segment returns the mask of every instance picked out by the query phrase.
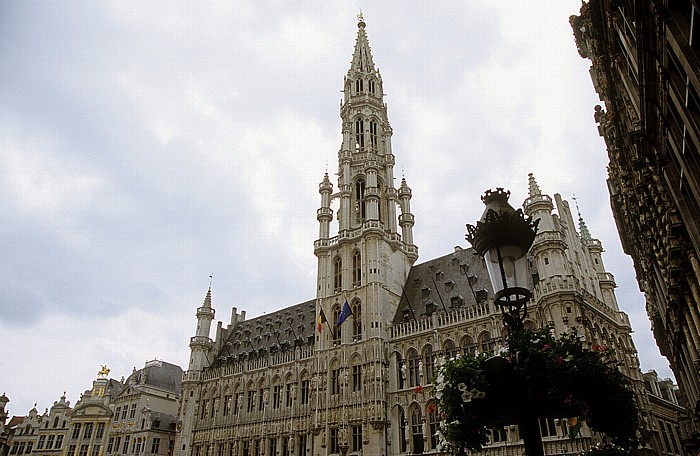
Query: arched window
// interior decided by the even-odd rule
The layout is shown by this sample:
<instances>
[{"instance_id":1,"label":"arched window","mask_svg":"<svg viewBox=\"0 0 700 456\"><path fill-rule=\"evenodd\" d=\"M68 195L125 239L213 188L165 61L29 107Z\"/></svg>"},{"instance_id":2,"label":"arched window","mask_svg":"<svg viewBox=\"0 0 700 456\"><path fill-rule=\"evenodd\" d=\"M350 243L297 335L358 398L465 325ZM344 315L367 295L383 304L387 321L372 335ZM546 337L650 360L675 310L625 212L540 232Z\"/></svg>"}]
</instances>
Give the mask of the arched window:
<instances>
[{"instance_id":1,"label":"arched window","mask_svg":"<svg viewBox=\"0 0 700 456\"><path fill-rule=\"evenodd\" d=\"M397 383L398 389L403 389L405 386L406 377L406 373L407 367L401 356L401 354L397 352L396 355L397 379Z\"/></svg>"},{"instance_id":2,"label":"arched window","mask_svg":"<svg viewBox=\"0 0 700 456\"><path fill-rule=\"evenodd\" d=\"M362 390L363 379L362 378L362 360L358 357L353 358L351 365L351 391L355 393L356 392L361 392Z\"/></svg>"},{"instance_id":3,"label":"arched window","mask_svg":"<svg viewBox=\"0 0 700 456\"><path fill-rule=\"evenodd\" d=\"M426 385L432 382L434 374L434 367L435 357L431 345L427 345L424 349L423 354L423 377L421 380L421 384Z\"/></svg>"},{"instance_id":4,"label":"arched window","mask_svg":"<svg viewBox=\"0 0 700 456\"><path fill-rule=\"evenodd\" d=\"M459 350L455 345L453 341L448 339L445 343L444 348L444 354L446 359L456 358L459 354Z\"/></svg>"},{"instance_id":5,"label":"arched window","mask_svg":"<svg viewBox=\"0 0 700 456\"><path fill-rule=\"evenodd\" d=\"M377 153L378 151L378 135L377 130L378 132L377 123L374 121L370 121L370 147L371 151Z\"/></svg>"},{"instance_id":6,"label":"arched window","mask_svg":"<svg viewBox=\"0 0 700 456\"><path fill-rule=\"evenodd\" d=\"M492 338L490 332L484 332L480 338L480 346L481 352L486 353L493 353L495 346L495 342Z\"/></svg>"},{"instance_id":7,"label":"arched window","mask_svg":"<svg viewBox=\"0 0 700 456\"><path fill-rule=\"evenodd\" d=\"M329 383L331 395L336 395L340 394L340 367L336 359L331 363L330 372L330 379Z\"/></svg>"},{"instance_id":8,"label":"arched window","mask_svg":"<svg viewBox=\"0 0 700 456\"><path fill-rule=\"evenodd\" d=\"M373 94L375 93L375 82L373 79L369 79L368 82L368 84L369 92Z\"/></svg>"},{"instance_id":9,"label":"arched window","mask_svg":"<svg viewBox=\"0 0 700 456\"><path fill-rule=\"evenodd\" d=\"M355 122L355 140L356 148L360 151L364 151L365 147L364 130L364 123L362 119L357 119Z\"/></svg>"},{"instance_id":10,"label":"arched window","mask_svg":"<svg viewBox=\"0 0 700 456\"><path fill-rule=\"evenodd\" d=\"M334 322L332 326L333 330L333 342L339 343L341 339L341 333L342 325L336 327L335 322L339 321L341 310L340 306L337 304L333 307L333 311L332 313L333 317L332 321Z\"/></svg>"},{"instance_id":11,"label":"arched window","mask_svg":"<svg viewBox=\"0 0 700 456\"><path fill-rule=\"evenodd\" d=\"M422 414L420 408L416 406L412 408L411 415L411 423L412 445L412 452L415 454L422 454L424 451L423 424Z\"/></svg>"},{"instance_id":12,"label":"arched window","mask_svg":"<svg viewBox=\"0 0 700 456\"><path fill-rule=\"evenodd\" d=\"M364 199L365 191L365 181L361 179L356 182L356 196L358 215L360 219L365 219L365 203Z\"/></svg>"},{"instance_id":13,"label":"arched window","mask_svg":"<svg viewBox=\"0 0 700 456\"><path fill-rule=\"evenodd\" d=\"M363 79L360 79L356 80L356 93L360 94L361 93L364 91L364 83Z\"/></svg>"},{"instance_id":14,"label":"arched window","mask_svg":"<svg viewBox=\"0 0 700 456\"><path fill-rule=\"evenodd\" d=\"M342 287L342 259L337 255L334 262L334 292L336 293L341 291Z\"/></svg>"},{"instance_id":15,"label":"arched window","mask_svg":"<svg viewBox=\"0 0 700 456\"><path fill-rule=\"evenodd\" d=\"M404 411L400 406L398 412L399 437L399 446L401 454L407 452L407 439L408 435L407 435L406 431L408 427L408 423L405 416Z\"/></svg>"},{"instance_id":16,"label":"arched window","mask_svg":"<svg viewBox=\"0 0 700 456\"><path fill-rule=\"evenodd\" d=\"M439 424L439 416L438 416L436 403L434 401L430 401L427 405L428 420L430 441L430 448L436 451L437 447L437 432Z\"/></svg>"},{"instance_id":17,"label":"arched window","mask_svg":"<svg viewBox=\"0 0 700 456\"><path fill-rule=\"evenodd\" d=\"M362 268L361 259L361 255L359 251L355 251L353 255L352 265L352 269L353 273L352 272L353 287L359 287L361 284L361 276Z\"/></svg>"},{"instance_id":18,"label":"arched window","mask_svg":"<svg viewBox=\"0 0 700 456\"><path fill-rule=\"evenodd\" d=\"M473 355L476 353L476 349L477 347L472 337L470 336L466 336L463 341L462 344L463 351L464 355L469 353Z\"/></svg>"},{"instance_id":19,"label":"arched window","mask_svg":"<svg viewBox=\"0 0 700 456\"><path fill-rule=\"evenodd\" d=\"M408 375L409 387L413 387L419 385L419 367L421 359L418 354L416 350L411 349L408 354Z\"/></svg>"},{"instance_id":20,"label":"arched window","mask_svg":"<svg viewBox=\"0 0 700 456\"><path fill-rule=\"evenodd\" d=\"M360 339L362 335L362 308L360 300L355 300L352 305L353 329L353 338Z\"/></svg>"}]
</instances>

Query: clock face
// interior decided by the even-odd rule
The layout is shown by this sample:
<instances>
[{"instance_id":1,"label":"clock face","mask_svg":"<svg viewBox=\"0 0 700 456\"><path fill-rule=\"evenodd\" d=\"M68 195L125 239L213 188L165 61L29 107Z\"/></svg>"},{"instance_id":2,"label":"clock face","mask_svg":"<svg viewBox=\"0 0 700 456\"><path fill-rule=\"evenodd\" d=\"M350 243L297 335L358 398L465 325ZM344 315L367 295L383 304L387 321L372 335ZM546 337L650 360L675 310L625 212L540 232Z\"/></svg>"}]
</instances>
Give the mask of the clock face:
<instances>
[{"instance_id":1,"label":"clock face","mask_svg":"<svg viewBox=\"0 0 700 456\"><path fill-rule=\"evenodd\" d=\"M178 420L177 424L176 425L176 431L179 432L182 430L183 425L182 420Z\"/></svg>"}]
</instances>

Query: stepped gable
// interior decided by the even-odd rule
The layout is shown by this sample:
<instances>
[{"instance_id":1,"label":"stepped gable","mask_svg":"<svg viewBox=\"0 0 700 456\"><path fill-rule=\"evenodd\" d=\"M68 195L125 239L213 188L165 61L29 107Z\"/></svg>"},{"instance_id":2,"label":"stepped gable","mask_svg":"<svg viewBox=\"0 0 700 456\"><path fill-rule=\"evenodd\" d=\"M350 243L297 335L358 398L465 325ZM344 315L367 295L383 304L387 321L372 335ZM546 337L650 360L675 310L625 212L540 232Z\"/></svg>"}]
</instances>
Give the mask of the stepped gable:
<instances>
[{"instance_id":1,"label":"stepped gable","mask_svg":"<svg viewBox=\"0 0 700 456\"><path fill-rule=\"evenodd\" d=\"M240 322L231 328L228 337L221 347L215 363L220 364L258 357L270 353L285 351L301 345L313 345L314 341L315 319L315 300L309 300L280 310L275 312Z\"/></svg>"},{"instance_id":2,"label":"stepped gable","mask_svg":"<svg viewBox=\"0 0 700 456\"><path fill-rule=\"evenodd\" d=\"M427 316L435 312L449 311L461 307L474 306L493 296L492 288L483 259L474 249L457 247L454 252L413 266L410 271L403 292L393 323L398 324Z\"/></svg>"}]
</instances>

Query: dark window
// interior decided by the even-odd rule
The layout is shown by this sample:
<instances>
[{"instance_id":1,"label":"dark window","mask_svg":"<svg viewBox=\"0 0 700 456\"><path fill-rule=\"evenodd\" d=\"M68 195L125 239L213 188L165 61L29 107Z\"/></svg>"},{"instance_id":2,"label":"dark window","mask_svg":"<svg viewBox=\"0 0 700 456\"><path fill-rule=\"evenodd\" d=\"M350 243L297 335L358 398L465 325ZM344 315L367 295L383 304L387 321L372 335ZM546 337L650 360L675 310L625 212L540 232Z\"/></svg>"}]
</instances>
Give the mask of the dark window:
<instances>
[{"instance_id":1,"label":"dark window","mask_svg":"<svg viewBox=\"0 0 700 456\"><path fill-rule=\"evenodd\" d=\"M352 365L352 391L357 392L361 391L362 383L362 366L358 365Z\"/></svg>"},{"instance_id":2,"label":"dark window","mask_svg":"<svg viewBox=\"0 0 700 456\"><path fill-rule=\"evenodd\" d=\"M309 403L309 397L310 381L307 379L305 379L301 381L301 396L300 401L302 405L305 405Z\"/></svg>"},{"instance_id":3,"label":"dark window","mask_svg":"<svg viewBox=\"0 0 700 456\"><path fill-rule=\"evenodd\" d=\"M85 423L83 434L83 438L86 439L87 439L91 438L92 434L93 427L93 423Z\"/></svg>"},{"instance_id":4,"label":"dark window","mask_svg":"<svg viewBox=\"0 0 700 456\"><path fill-rule=\"evenodd\" d=\"M419 368L420 358L415 350L411 350L408 355L408 374L409 387L413 387L419 385Z\"/></svg>"},{"instance_id":5,"label":"dark window","mask_svg":"<svg viewBox=\"0 0 700 456\"><path fill-rule=\"evenodd\" d=\"M75 439L76 439L79 437L81 428L81 423L76 423L73 428L72 438Z\"/></svg>"},{"instance_id":6,"label":"dark window","mask_svg":"<svg viewBox=\"0 0 700 456\"><path fill-rule=\"evenodd\" d=\"M330 428L329 431L329 447L330 453L338 453L340 452L338 439L338 429L336 428Z\"/></svg>"},{"instance_id":7,"label":"dark window","mask_svg":"<svg viewBox=\"0 0 700 456\"><path fill-rule=\"evenodd\" d=\"M151 450L151 453L156 454L160 453L159 452L160 442L160 438L153 438Z\"/></svg>"},{"instance_id":8,"label":"dark window","mask_svg":"<svg viewBox=\"0 0 700 456\"><path fill-rule=\"evenodd\" d=\"M353 425L355 426L351 426L352 438L352 450L350 451L357 452L362 452L362 426L358 425Z\"/></svg>"},{"instance_id":9,"label":"dark window","mask_svg":"<svg viewBox=\"0 0 700 456\"><path fill-rule=\"evenodd\" d=\"M222 416L228 416L229 413L231 409L232 395L229 394L224 396L223 411Z\"/></svg>"},{"instance_id":10,"label":"dark window","mask_svg":"<svg viewBox=\"0 0 700 456\"><path fill-rule=\"evenodd\" d=\"M104 434L105 427L105 423L103 422L99 422L96 429L96 439L102 439Z\"/></svg>"},{"instance_id":11,"label":"dark window","mask_svg":"<svg viewBox=\"0 0 700 456\"><path fill-rule=\"evenodd\" d=\"M332 395L336 395L340 393L340 387L339 378L340 370L339 368L335 368L331 370L331 393Z\"/></svg>"},{"instance_id":12,"label":"dark window","mask_svg":"<svg viewBox=\"0 0 700 456\"><path fill-rule=\"evenodd\" d=\"M352 275L353 279L353 287L357 287L361 285L361 274L362 270L361 263L361 255L359 251L356 251L353 255L353 265L352 263L353 273Z\"/></svg>"},{"instance_id":13,"label":"dark window","mask_svg":"<svg viewBox=\"0 0 700 456\"><path fill-rule=\"evenodd\" d=\"M255 397L255 391L248 391L247 396L247 412L250 413L254 411Z\"/></svg>"},{"instance_id":14,"label":"dark window","mask_svg":"<svg viewBox=\"0 0 700 456\"><path fill-rule=\"evenodd\" d=\"M353 337L356 339L360 339L362 336L362 307L360 301L355 301L352 306L353 328Z\"/></svg>"},{"instance_id":15,"label":"dark window","mask_svg":"<svg viewBox=\"0 0 700 456\"><path fill-rule=\"evenodd\" d=\"M306 455L307 449L307 437L305 434L301 434L297 436L297 440L298 452L295 454L302 456Z\"/></svg>"},{"instance_id":16,"label":"dark window","mask_svg":"<svg viewBox=\"0 0 700 456\"><path fill-rule=\"evenodd\" d=\"M411 416L411 429L412 435L413 453L420 454L424 452L424 438L422 429L423 425L420 409L417 407L412 410Z\"/></svg>"},{"instance_id":17,"label":"dark window","mask_svg":"<svg viewBox=\"0 0 700 456\"><path fill-rule=\"evenodd\" d=\"M378 152L378 127L376 122L372 121L370 121L370 145L371 151L376 152L374 153Z\"/></svg>"},{"instance_id":18,"label":"dark window","mask_svg":"<svg viewBox=\"0 0 700 456\"><path fill-rule=\"evenodd\" d=\"M274 385L273 388L273 408L279 408L281 404L282 386L280 385Z\"/></svg>"},{"instance_id":19,"label":"dark window","mask_svg":"<svg viewBox=\"0 0 700 456\"><path fill-rule=\"evenodd\" d=\"M356 150L360 151L364 151L365 146L364 133L364 123L362 119L355 120L355 136Z\"/></svg>"},{"instance_id":20,"label":"dark window","mask_svg":"<svg viewBox=\"0 0 700 456\"><path fill-rule=\"evenodd\" d=\"M342 260L340 257L336 257L334 264L334 292L339 292L342 288Z\"/></svg>"}]
</instances>

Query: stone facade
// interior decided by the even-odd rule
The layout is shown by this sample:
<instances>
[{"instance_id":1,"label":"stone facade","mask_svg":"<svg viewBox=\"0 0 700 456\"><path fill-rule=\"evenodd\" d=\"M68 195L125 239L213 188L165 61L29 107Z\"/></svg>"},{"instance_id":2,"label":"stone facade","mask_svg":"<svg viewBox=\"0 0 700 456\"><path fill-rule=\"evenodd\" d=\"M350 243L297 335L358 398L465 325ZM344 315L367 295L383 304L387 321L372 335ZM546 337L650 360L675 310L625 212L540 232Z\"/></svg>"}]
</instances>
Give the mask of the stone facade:
<instances>
[{"instance_id":1,"label":"stone facade","mask_svg":"<svg viewBox=\"0 0 700 456\"><path fill-rule=\"evenodd\" d=\"M606 143L610 161L608 181L612 207L624 249L633 259L640 288L646 295L646 307L660 351L669 361L683 397L682 403L689 413L682 423L686 449L692 455L700 451L700 266L700 172L697 159L700 148L700 68L698 56L700 29L700 8L696 0L661 0L627 1L591 0L582 6L580 16L572 16L571 21L580 55L592 61L591 73L594 85L606 107L595 107L595 119Z\"/></svg>"},{"instance_id":2,"label":"stone facade","mask_svg":"<svg viewBox=\"0 0 700 456\"><path fill-rule=\"evenodd\" d=\"M684 454L681 443L682 435L678 424L685 411L679 404L680 392L670 379L659 379L657 373L653 370L643 374L645 387L648 393L650 404L649 412L651 420L650 427L652 431L650 439L656 454L671 455L680 455Z\"/></svg>"},{"instance_id":3,"label":"stone facade","mask_svg":"<svg viewBox=\"0 0 700 456\"><path fill-rule=\"evenodd\" d=\"M168 455L173 453L177 419L176 419L181 390L182 369L176 365L157 360L147 361L143 369L136 370L123 382L119 391L112 399L111 410L113 414L106 438L106 455Z\"/></svg>"},{"instance_id":4,"label":"stone facade","mask_svg":"<svg viewBox=\"0 0 700 456\"><path fill-rule=\"evenodd\" d=\"M190 341L190 363L183 377L176 452L182 456L312 456L346 454L392 455L438 453L434 434L439 421L434 408L433 377L441 360L467 352L497 353L506 332L500 310L493 305L493 294L482 258L473 249L459 247L445 256L414 266L419 251L413 243L414 218L410 208L412 193L404 178L396 188L393 173L392 131L383 99L383 82L374 64L363 23L361 19L350 69L344 80L344 99L340 109L343 139L338 155L337 192L326 173L320 184L319 238L313 247L319 263L315 299L249 320L234 307L228 324L218 322L213 340L209 335L215 315L210 288L196 313L197 329ZM649 399L643 381L627 315L619 310L614 291L614 277L604 269L601 242L592 238L580 216L577 224L566 201L542 193L533 175L529 177L529 196L523 204L524 212L541 222L530 256L533 294L525 327L548 327L557 334L575 330L592 347L608 350L632 382L643 416L644 427L650 426ZM566 417L540 421L546 454L576 454L596 440L585 425L574 433ZM488 455L520 455L524 449L516 425L493 429ZM339 203L335 217L330 203Z\"/></svg>"}]
</instances>

